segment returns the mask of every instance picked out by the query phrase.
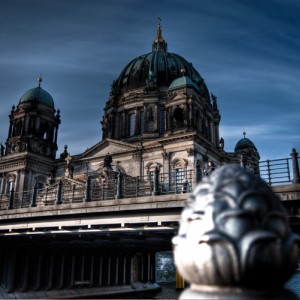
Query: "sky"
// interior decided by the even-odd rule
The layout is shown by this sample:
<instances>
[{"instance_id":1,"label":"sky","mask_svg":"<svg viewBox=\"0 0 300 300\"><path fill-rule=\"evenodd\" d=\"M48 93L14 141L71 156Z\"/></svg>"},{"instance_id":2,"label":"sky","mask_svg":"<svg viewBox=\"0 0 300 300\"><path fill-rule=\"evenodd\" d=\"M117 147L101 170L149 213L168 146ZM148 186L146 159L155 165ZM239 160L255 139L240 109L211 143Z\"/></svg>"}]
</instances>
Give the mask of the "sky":
<instances>
[{"instance_id":1,"label":"sky","mask_svg":"<svg viewBox=\"0 0 300 300\"><path fill-rule=\"evenodd\" d=\"M0 0L0 142L5 143L8 134L9 116L12 105L17 105L22 95L29 89L38 86L37 79L41 74L43 79L42 87L52 95L56 108L61 110L61 123L58 134L58 157L66 144L71 155L79 154L101 141L102 130L100 123L111 85L129 61L143 54L151 52L151 47L157 31L157 17L161 16L162 35L168 44L168 51L182 56L192 64L204 79L210 92L216 95L221 116L220 135L225 139L225 150L231 153L245 130L247 137L255 143L262 160L289 157L292 148L300 150L300 0L153 0L149 1L131 0Z\"/></svg>"}]
</instances>

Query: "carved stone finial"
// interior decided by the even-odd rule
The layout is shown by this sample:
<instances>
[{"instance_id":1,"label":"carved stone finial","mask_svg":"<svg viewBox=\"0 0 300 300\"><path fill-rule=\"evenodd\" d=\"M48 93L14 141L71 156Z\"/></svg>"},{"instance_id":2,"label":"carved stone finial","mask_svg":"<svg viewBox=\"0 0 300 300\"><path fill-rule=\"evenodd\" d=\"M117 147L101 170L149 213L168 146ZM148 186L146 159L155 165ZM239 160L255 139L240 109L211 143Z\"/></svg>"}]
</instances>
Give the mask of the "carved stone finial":
<instances>
[{"instance_id":1,"label":"carved stone finial","mask_svg":"<svg viewBox=\"0 0 300 300\"><path fill-rule=\"evenodd\" d=\"M214 296L222 295L221 299L248 299L249 293L254 293L254 299L265 298L264 291L269 290L278 291L294 272L297 264L299 236L291 232L285 210L277 197L268 185L257 176L237 165L226 165L214 171L210 176L203 179L190 196L181 216L180 228L177 236L173 238L174 253L177 269L186 281L191 284L191 288L182 293L181 299L191 299L197 295L206 295L209 299L209 293L214 290Z\"/></svg>"}]
</instances>

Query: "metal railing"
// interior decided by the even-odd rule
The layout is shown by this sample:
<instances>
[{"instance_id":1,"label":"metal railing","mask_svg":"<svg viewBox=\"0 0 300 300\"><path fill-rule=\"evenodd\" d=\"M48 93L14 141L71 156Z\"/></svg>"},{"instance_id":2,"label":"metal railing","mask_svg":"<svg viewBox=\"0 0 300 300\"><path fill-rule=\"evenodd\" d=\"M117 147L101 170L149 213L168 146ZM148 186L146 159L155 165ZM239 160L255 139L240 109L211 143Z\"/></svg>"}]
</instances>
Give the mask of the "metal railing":
<instances>
[{"instance_id":1,"label":"metal railing","mask_svg":"<svg viewBox=\"0 0 300 300\"><path fill-rule=\"evenodd\" d=\"M89 176L86 183L73 181L64 183L60 181L50 186L40 189L35 186L32 190L20 192L16 192L12 189L8 194L0 194L0 210L24 208L39 206L57 205L61 204L118 199L125 198L151 196L170 194L187 193L191 192L197 183L202 177L198 174L200 170L196 169L186 170L178 170L168 173L160 173L158 169L148 175L140 177L131 177L121 173L113 178L101 180ZM260 175L269 185L273 185L287 183L300 183L299 168L299 159L298 154L295 149L292 149L291 158L261 161L260 164Z\"/></svg>"},{"instance_id":2,"label":"metal railing","mask_svg":"<svg viewBox=\"0 0 300 300\"><path fill-rule=\"evenodd\" d=\"M195 170L188 170L180 172L172 172L169 174L165 173L161 173L157 170L154 174L140 177L134 177L126 176L120 173L118 174L117 178L107 179L100 182L95 178L93 179L89 177L85 184L72 184L65 182L65 184L61 181L53 185L40 189L35 188L31 190L22 192L16 192L12 190L8 193L0 195L0 210L24 208L39 206L44 206L95 201L108 200L156 195L187 193L191 191L195 185Z\"/></svg>"},{"instance_id":3,"label":"metal railing","mask_svg":"<svg viewBox=\"0 0 300 300\"><path fill-rule=\"evenodd\" d=\"M291 157L287 158L271 160L260 161L259 165L260 173L260 177L266 181L270 186L291 183L300 183L299 174L299 159L298 154L295 149L292 148Z\"/></svg>"},{"instance_id":4,"label":"metal railing","mask_svg":"<svg viewBox=\"0 0 300 300\"><path fill-rule=\"evenodd\" d=\"M286 158L284 159L268 160L260 162L260 174L261 178L265 180L269 185L274 185L279 184L288 183L292 182L291 173L291 158Z\"/></svg>"}]
</instances>

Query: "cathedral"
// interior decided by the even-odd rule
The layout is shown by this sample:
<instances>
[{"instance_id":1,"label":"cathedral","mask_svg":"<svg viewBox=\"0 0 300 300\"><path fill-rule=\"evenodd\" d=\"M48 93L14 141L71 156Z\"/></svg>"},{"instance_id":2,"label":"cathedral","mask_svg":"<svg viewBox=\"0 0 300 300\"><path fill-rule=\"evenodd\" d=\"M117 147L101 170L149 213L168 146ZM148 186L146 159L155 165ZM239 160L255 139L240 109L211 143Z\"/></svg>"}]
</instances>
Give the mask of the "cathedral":
<instances>
[{"instance_id":1,"label":"cathedral","mask_svg":"<svg viewBox=\"0 0 300 300\"><path fill-rule=\"evenodd\" d=\"M30 89L23 94L16 106L13 105L9 117L9 129L5 146L1 144L0 169L0 195L6 195L12 190L20 195L35 188L42 192L46 187L50 190L58 185L58 182L83 187L89 177L92 187L120 174L127 178L138 178L151 182L156 172L161 175L160 180L167 177L172 179L177 186L188 180L197 182L210 171L222 164L233 163L243 164L254 172L259 173L259 154L253 142L245 136L237 142L234 152L225 152L224 147L224 140L219 134L221 115L218 108L217 97L209 92L204 80L192 64L180 55L168 52L167 41L163 38L160 20L152 47L152 51L138 56L127 64L113 83L104 110L101 122L102 128L102 140L79 155L70 156L66 145L63 153L57 154L57 141L59 126L61 122L60 111L55 108L55 102L51 95L42 88L42 78L38 78L38 86Z\"/></svg>"}]
</instances>

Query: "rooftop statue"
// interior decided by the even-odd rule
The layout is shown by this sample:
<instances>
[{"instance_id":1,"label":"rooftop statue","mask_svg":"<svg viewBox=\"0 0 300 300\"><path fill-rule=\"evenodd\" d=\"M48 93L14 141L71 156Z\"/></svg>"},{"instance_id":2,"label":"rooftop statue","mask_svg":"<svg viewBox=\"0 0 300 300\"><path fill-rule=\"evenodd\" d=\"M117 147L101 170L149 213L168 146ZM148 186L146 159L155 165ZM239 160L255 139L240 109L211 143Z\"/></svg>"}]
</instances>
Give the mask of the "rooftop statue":
<instances>
[{"instance_id":1,"label":"rooftop statue","mask_svg":"<svg viewBox=\"0 0 300 300\"><path fill-rule=\"evenodd\" d=\"M104 158L104 161L103 166L106 167L111 168L112 158L112 157L108 152Z\"/></svg>"},{"instance_id":2,"label":"rooftop statue","mask_svg":"<svg viewBox=\"0 0 300 300\"><path fill-rule=\"evenodd\" d=\"M297 299L295 295L281 287L293 274L297 266L299 237L290 230L286 213L278 198L272 191L270 187L256 175L237 165L225 165L204 178L189 197L187 205L182 212L180 226L178 234L173 240L175 263L179 272L191 287L182 293L180 299L206 298L223 299L264 299L268 296L268 299Z\"/></svg>"}]
</instances>

